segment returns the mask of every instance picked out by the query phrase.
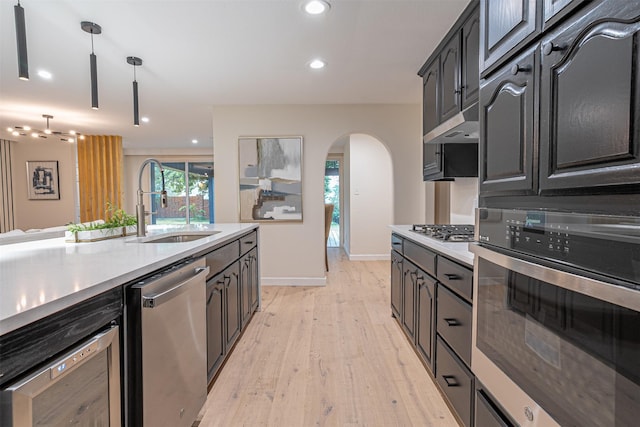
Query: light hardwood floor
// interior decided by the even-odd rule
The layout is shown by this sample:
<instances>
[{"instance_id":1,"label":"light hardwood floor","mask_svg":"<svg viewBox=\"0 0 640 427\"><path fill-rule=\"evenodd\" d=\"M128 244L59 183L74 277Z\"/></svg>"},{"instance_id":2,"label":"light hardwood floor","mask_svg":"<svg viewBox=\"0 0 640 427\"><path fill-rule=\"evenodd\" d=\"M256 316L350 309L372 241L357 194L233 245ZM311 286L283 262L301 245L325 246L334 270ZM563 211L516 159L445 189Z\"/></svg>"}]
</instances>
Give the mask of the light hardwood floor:
<instances>
[{"instance_id":1,"label":"light hardwood floor","mask_svg":"<svg viewBox=\"0 0 640 427\"><path fill-rule=\"evenodd\" d=\"M262 287L262 311L257 312L214 384L201 415L200 427L223 426L458 426L454 419L390 312L390 266L388 261L349 262L339 248L330 248L329 253L329 271L326 287Z\"/></svg>"}]
</instances>

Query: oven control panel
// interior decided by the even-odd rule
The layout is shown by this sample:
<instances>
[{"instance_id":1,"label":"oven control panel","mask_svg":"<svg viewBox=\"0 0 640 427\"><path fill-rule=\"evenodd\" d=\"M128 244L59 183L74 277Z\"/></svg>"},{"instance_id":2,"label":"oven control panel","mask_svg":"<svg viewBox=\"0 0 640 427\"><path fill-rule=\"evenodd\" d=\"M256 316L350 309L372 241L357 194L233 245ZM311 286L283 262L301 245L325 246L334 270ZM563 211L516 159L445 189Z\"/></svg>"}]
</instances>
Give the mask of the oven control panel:
<instances>
[{"instance_id":1,"label":"oven control panel","mask_svg":"<svg viewBox=\"0 0 640 427\"><path fill-rule=\"evenodd\" d=\"M631 282L633 287L640 287L640 217L629 217L573 213L537 210L533 211L479 208L477 212L476 240L480 245L497 247L566 264L573 267Z\"/></svg>"}]
</instances>

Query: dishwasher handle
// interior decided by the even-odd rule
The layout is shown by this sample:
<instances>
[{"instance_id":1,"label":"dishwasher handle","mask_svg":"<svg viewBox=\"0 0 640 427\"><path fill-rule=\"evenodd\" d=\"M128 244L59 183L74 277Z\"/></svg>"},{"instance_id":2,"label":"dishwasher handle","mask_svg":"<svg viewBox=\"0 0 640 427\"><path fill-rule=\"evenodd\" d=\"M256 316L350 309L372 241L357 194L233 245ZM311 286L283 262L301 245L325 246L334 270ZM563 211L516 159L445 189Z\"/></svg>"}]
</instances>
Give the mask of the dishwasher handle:
<instances>
[{"instance_id":1,"label":"dishwasher handle","mask_svg":"<svg viewBox=\"0 0 640 427\"><path fill-rule=\"evenodd\" d=\"M199 267L194 270L195 274L187 279L176 284L174 283L168 285L166 289L147 295L142 295L142 303L143 307L152 309L159 306L165 302L182 293L188 290L188 288L198 283L199 280L203 275L205 279L209 272L209 267Z\"/></svg>"}]
</instances>

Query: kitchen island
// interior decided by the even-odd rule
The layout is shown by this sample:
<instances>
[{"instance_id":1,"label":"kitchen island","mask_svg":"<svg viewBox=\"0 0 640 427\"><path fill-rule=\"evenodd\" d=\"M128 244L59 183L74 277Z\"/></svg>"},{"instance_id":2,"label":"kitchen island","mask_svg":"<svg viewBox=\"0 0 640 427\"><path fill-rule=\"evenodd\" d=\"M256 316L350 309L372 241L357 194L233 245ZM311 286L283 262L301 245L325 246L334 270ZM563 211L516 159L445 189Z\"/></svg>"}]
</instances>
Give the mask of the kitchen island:
<instances>
[{"instance_id":1,"label":"kitchen island","mask_svg":"<svg viewBox=\"0 0 640 427\"><path fill-rule=\"evenodd\" d=\"M1 425L19 425L26 420L30 424L32 401L49 387L41 388L39 392L21 392L43 382L42 375L54 386L77 388L76 393L56 394L54 408L45 417L55 416L57 420L72 419L81 424L97 421L113 426L136 424L131 408L140 408L140 400L132 389L123 394L127 397L120 405L120 383L129 387L137 381L132 375L143 367L135 362L141 353L135 344L143 339L144 328L140 328L131 299L131 289L146 283L151 283L188 265L198 266L183 277L198 276L198 290L192 304L181 306L179 300L169 314L181 322L203 322L191 332L183 331L182 336L199 336L192 349L205 359L201 368L203 391L212 379L210 366L226 358L255 311L259 309L258 224L223 224L150 226L146 237L127 236L94 242L70 243L62 237L2 246L0 256L0 399ZM109 378L108 392L96 392L90 381L79 379L90 373L90 363L83 359L92 360ZM169 295L183 295L178 289L188 282L149 295L163 305ZM176 417L189 426L200 407L186 413L178 402ZM85 413L81 409L91 402L106 401L101 410ZM112 335L109 346L103 349L95 340L106 334ZM219 339L225 340L219 357L215 357ZM125 360L121 371L118 360ZM107 356L96 357L96 351Z\"/></svg>"},{"instance_id":2,"label":"kitchen island","mask_svg":"<svg viewBox=\"0 0 640 427\"><path fill-rule=\"evenodd\" d=\"M247 223L237 224L221 224L149 226L147 238L131 236L87 243L67 243L64 238L48 239L2 246L0 252L0 336L152 272L170 264L208 249L212 249L256 228L256 224ZM146 239L166 233L183 232L201 232L218 231L220 232L191 242L165 244L159 243L140 243Z\"/></svg>"}]
</instances>

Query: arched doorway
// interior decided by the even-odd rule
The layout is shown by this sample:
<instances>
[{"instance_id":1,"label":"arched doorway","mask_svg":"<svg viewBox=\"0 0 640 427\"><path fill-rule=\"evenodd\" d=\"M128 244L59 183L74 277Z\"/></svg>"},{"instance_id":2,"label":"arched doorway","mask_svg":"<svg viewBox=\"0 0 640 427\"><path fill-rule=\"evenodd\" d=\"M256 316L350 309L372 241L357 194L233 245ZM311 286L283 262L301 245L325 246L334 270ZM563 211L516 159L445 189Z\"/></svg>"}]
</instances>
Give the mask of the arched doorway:
<instances>
[{"instance_id":1,"label":"arched doorway","mask_svg":"<svg viewBox=\"0 0 640 427\"><path fill-rule=\"evenodd\" d=\"M388 259L388 241L389 233L388 226L393 223L393 178L391 157L386 145L373 136L354 132L338 140L331 146L324 165L337 166L338 189L336 198L335 189L325 185L325 200L330 197L338 200L338 209L334 219L338 230L337 237L327 241L331 245L342 247L351 260ZM335 180L336 172L332 167L325 167L325 182Z\"/></svg>"}]
</instances>

